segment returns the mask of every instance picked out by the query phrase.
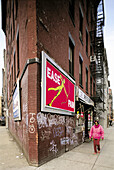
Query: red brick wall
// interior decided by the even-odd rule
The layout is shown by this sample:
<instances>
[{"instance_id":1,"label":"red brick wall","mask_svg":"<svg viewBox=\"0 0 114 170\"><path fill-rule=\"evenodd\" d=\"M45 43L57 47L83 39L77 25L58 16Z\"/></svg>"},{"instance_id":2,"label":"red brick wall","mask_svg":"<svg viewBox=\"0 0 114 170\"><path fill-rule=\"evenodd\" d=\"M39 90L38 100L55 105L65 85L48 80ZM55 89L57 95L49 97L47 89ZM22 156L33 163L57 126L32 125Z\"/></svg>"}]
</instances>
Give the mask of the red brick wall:
<instances>
[{"instance_id":1,"label":"red brick wall","mask_svg":"<svg viewBox=\"0 0 114 170\"><path fill-rule=\"evenodd\" d=\"M30 161L33 165L34 162L36 164L38 161L38 137L37 120L37 106L38 108L37 103L37 99L38 101L37 96L38 98L37 89L37 65L36 63L34 64L30 64L28 67L28 123L29 137L28 135L29 139L29 157Z\"/></svg>"},{"instance_id":2,"label":"red brick wall","mask_svg":"<svg viewBox=\"0 0 114 170\"><path fill-rule=\"evenodd\" d=\"M13 21L13 14L11 9L11 17L10 18L7 14L7 25L10 26L6 29L7 39L7 53L8 71L7 69L8 77L8 83L11 77L13 77L13 81L12 86L9 93L8 103L9 111L9 129L12 134L23 149L26 156L28 160L31 164L37 164L38 162L38 140L37 123L36 119L37 109L37 77L37 64L33 64L28 66L20 82L21 96L21 114L22 118L21 121L14 121L13 116L13 100L12 100L15 87L14 76L14 71L13 69L13 74L11 71L12 65L14 70L14 52L15 52L16 60L16 77L18 72L17 63L17 35L19 31L19 61L20 71L17 78L21 79L20 78L24 70L26 63L29 58L33 58L37 57L37 45L36 39L37 41L36 30L36 0L21 0L19 1L18 2L18 14L16 18L16 5L14 0L15 25L15 31L14 40L13 38L11 42L9 45L8 41L14 32L13 23L12 25ZM12 50L11 54L9 53L8 48L11 48L12 46ZM7 6L7 11L10 10L9 6ZM12 33L11 31L11 27L12 26ZM11 7L12 5L12 0L11 2ZM11 58L11 63L10 60L10 56ZM35 127L35 132L34 130Z\"/></svg>"},{"instance_id":3,"label":"red brick wall","mask_svg":"<svg viewBox=\"0 0 114 170\"><path fill-rule=\"evenodd\" d=\"M23 124L22 122L23 131L22 134L23 132L22 146L23 144L24 151L28 159L29 159L29 155L28 157L29 152L28 147L29 149L29 143L28 128L29 130L28 123L28 69L27 69L22 79L21 84L21 110L22 120Z\"/></svg>"},{"instance_id":4,"label":"red brick wall","mask_svg":"<svg viewBox=\"0 0 114 170\"><path fill-rule=\"evenodd\" d=\"M36 43L37 45L36 25L36 0L27 0L23 0L19 1L19 20L18 18L19 26L19 32L20 48L20 75L21 75L24 68L26 62L28 58L33 58L37 57L37 48Z\"/></svg>"}]
</instances>

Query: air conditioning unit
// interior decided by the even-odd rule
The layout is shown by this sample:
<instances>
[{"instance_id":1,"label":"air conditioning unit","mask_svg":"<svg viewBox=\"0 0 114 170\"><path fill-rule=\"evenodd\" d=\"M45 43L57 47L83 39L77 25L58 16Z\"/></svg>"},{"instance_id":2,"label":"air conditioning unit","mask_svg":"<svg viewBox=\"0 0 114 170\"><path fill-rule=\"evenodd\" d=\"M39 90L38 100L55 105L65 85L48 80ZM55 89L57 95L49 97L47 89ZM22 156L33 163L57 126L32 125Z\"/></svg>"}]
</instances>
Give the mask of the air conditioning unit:
<instances>
[{"instance_id":1,"label":"air conditioning unit","mask_svg":"<svg viewBox=\"0 0 114 170\"><path fill-rule=\"evenodd\" d=\"M92 55L94 56L90 56L90 62L96 62L96 55Z\"/></svg>"}]
</instances>

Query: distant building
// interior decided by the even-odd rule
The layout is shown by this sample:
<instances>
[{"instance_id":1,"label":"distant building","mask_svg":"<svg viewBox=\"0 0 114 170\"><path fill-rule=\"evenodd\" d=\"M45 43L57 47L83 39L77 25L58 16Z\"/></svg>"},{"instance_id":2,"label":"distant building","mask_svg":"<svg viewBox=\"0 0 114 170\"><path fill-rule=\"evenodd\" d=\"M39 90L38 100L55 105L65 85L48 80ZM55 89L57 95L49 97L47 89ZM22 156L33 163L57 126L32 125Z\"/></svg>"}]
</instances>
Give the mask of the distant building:
<instances>
[{"instance_id":1,"label":"distant building","mask_svg":"<svg viewBox=\"0 0 114 170\"><path fill-rule=\"evenodd\" d=\"M100 115L99 114L100 120L100 124L105 128L107 128L108 114L109 107L108 109L109 105L108 103L109 97L108 93L109 89L109 83L108 79L109 73L108 62L107 58L106 49L104 49L104 53L103 66L103 75L102 80L103 84L102 82L103 86L101 88L102 92L103 90L103 94L102 98L103 98L101 103L97 104L97 110L99 111Z\"/></svg>"},{"instance_id":2,"label":"distant building","mask_svg":"<svg viewBox=\"0 0 114 170\"><path fill-rule=\"evenodd\" d=\"M0 116L2 116L2 96L0 96Z\"/></svg>"},{"instance_id":3,"label":"distant building","mask_svg":"<svg viewBox=\"0 0 114 170\"><path fill-rule=\"evenodd\" d=\"M113 117L113 102L112 89L109 89L109 98L108 102L109 108L109 112L108 115L109 113L109 117L110 115L112 119Z\"/></svg>"},{"instance_id":4,"label":"distant building","mask_svg":"<svg viewBox=\"0 0 114 170\"><path fill-rule=\"evenodd\" d=\"M7 102L7 86L8 88L7 81L7 68L6 55L6 51L4 48L3 56L4 64L4 68L2 68L2 94L3 106L2 111L3 109L3 114L6 118L6 127L8 127L8 117Z\"/></svg>"}]
</instances>

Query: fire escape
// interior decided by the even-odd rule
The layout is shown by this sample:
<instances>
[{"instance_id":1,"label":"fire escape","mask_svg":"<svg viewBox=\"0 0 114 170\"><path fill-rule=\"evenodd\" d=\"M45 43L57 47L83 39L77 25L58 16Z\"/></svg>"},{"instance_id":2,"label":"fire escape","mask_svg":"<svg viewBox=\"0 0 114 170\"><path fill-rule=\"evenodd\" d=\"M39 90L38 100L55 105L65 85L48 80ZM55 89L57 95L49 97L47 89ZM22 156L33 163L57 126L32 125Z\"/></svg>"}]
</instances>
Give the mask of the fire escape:
<instances>
[{"instance_id":1,"label":"fire escape","mask_svg":"<svg viewBox=\"0 0 114 170\"><path fill-rule=\"evenodd\" d=\"M91 23L92 21L90 33L91 39L91 44L93 48L93 54L94 55L90 56L90 67L91 73L94 78L95 82L95 91L93 95L92 97L91 95L92 100L96 103L95 104L103 102L104 96L103 98L104 88L104 73L103 69L104 51L104 44L103 35L104 17L104 7L103 0L97 1L98 0L94 0L91 4L92 8L92 18Z\"/></svg>"}]
</instances>

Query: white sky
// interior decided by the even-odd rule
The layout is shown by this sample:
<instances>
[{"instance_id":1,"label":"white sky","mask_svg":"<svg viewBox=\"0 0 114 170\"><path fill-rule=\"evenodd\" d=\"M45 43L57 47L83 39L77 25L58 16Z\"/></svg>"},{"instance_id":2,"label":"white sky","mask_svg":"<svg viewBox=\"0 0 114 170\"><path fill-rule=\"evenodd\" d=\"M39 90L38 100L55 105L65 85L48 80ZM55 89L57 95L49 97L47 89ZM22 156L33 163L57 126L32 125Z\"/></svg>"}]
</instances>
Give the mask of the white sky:
<instances>
[{"instance_id":1,"label":"white sky","mask_svg":"<svg viewBox=\"0 0 114 170\"><path fill-rule=\"evenodd\" d=\"M109 73L109 78L111 87L110 87L112 90L113 96L114 94L114 76L113 78L114 70L114 0L104 0L105 15L105 19L104 34L104 42L107 54L108 61ZM113 98L114 100L114 95ZM114 101L113 102L114 104Z\"/></svg>"},{"instance_id":2,"label":"white sky","mask_svg":"<svg viewBox=\"0 0 114 170\"><path fill-rule=\"evenodd\" d=\"M3 50L5 47L5 37L3 32L1 28L1 0L0 1L0 97L2 94L2 75L3 61Z\"/></svg>"},{"instance_id":3,"label":"white sky","mask_svg":"<svg viewBox=\"0 0 114 170\"><path fill-rule=\"evenodd\" d=\"M113 78L114 70L114 53L113 55L114 51L114 0L104 0L105 15L105 19L104 34L104 40L105 46L107 53L108 62L109 70L109 78L111 86L110 88L112 89L113 95L114 93L114 76ZM1 28L1 14L0 17L0 96L2 93L2 76L3 60L3 50L5 47L5 37L3 32ZM0 1L0 15L1 13L1 0Z\"/></svg>"}]
</instances>

